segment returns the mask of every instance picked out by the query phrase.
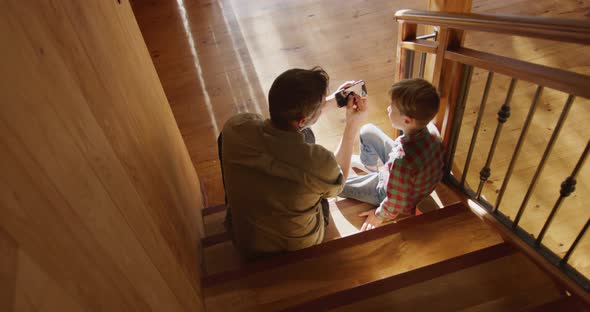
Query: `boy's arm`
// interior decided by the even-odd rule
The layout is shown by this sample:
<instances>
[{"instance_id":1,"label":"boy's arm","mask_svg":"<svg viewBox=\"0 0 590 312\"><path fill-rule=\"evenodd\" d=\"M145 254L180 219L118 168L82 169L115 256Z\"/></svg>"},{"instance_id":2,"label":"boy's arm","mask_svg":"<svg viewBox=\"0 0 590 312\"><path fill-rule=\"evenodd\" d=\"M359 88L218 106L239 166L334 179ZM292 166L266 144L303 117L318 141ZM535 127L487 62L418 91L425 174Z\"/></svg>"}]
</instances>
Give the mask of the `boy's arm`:
<instances>
[{"instance_id":1,"label":"boy's arm","mask_svg":"<svg viewBox=\"0 0 590 312\"><path fill-rule=\"evenodd\" d=\"M396 218L401 214L406 215L411 214L412 209L414 208L411 199L411 194L414 190L413 185L412 171L404 159L396 159L392 165L387 186L386 197L381 203L378 208L360 214L358 215L367 217L360 231L369 230L380 225L384 222L392 220Z\"/></svg>"},{"instance_id":2,"label":"boy's arm","mask_svg":"<svg viewBox=\"0 0 590 312\"><path fill-rule=\"evenodd\" d=\"M392 165L387 186L386 197L378 208L375 213L376 217L381 220L386 221L394 219L400 214L410 214L413 208L412 196L411 196L414 190L412 169L405 159L401 158L395 160Z\"/></svg>"}]
</instances>

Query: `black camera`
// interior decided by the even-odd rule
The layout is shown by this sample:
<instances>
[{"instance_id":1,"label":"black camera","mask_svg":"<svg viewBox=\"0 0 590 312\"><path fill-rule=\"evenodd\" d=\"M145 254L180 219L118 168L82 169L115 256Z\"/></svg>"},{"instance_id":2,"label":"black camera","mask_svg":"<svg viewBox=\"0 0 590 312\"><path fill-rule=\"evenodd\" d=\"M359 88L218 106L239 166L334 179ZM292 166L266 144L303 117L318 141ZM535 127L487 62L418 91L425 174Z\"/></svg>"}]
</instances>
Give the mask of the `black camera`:
<instances>
[{"instance_id":1,"label":"black camera","mask_svg":"<svg viewBox=\"0 0 590 312\"><path fill-rule=\"evenodd\" d=\"M367 90L365 84L363 80L358 80L353 85L339 90L335 92L335 96L336 102L338 107L343 107L347 106L348 98L352 93L354 93L364 98L367 94Z\"/></svg>"}]
</instances>

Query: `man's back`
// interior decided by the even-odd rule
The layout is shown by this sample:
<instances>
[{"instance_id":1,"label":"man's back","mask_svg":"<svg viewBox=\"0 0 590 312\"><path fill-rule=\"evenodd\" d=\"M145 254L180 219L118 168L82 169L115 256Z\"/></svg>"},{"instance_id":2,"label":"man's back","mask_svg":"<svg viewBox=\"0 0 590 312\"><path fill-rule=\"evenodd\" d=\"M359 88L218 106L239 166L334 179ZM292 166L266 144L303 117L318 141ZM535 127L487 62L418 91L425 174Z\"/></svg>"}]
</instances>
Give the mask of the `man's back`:
<instances>
[{"instance_id":1,"label":"man's back","mask_svg":"<svg viewBox=\"0 0 590 312\"><path fill-rule=\"evenodd\" d=\"M259 115L251 114L240 114L228 120L223 129L222 155L226 193L231 211L232 234L237 247L245 254L269 253L301 249L320 243L324 234L323 216L320 202L320 198L338 195L342 188L342 178L340 169L332 153L319 145L305 143L302 133L294 131L285 131L277 129Z\"/></svg>"}]
</instances>

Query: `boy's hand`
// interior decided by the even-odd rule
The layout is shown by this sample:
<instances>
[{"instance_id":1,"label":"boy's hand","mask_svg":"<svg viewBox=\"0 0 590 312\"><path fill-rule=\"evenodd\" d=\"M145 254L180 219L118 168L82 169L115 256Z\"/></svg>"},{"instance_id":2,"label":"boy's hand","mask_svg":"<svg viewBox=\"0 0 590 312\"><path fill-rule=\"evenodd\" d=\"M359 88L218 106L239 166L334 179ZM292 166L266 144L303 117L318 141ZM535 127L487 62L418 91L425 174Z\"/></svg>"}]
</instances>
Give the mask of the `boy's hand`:
<instances>
[{"instance_id":1,"label":"boy's hand","mask_svg":"<svg viewBox=\"0 0 590 312\"><path fill-rule=\"evenodd\" d=\"M361 228L361 232L373 229L381 225L382 221L378 219L375 215L375 213L376 209L372 209L359 214L360 217L367 217Z\"/></svg>"}]
</instances>

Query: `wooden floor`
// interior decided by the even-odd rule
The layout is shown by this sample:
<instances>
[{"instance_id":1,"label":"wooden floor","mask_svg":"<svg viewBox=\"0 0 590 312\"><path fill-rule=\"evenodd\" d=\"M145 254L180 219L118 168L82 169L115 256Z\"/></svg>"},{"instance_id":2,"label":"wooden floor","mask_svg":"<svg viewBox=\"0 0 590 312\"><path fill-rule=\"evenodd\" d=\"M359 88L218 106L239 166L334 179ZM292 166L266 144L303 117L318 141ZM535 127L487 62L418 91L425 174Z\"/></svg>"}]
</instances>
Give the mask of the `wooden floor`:
<instances>
[{"instance_id":1,"label":"wooden floor","mask_svg":"<svg viewBox=\"0 0 590 312\"><path fill-rule=\"evenodd\" d=\"M267 115L266 94L274 78L288 68L321 65L330 73L332 88L349 79L364 79L369 89L371 110L369 121L381 127L389 134L393 134L385 113L387 88L393 83L397 26L393 20L393 11L400 9L425 9L426 1L417 2L382 0L369 1L355 0L345 2L334 0L243 1L231 0L189 0L163 1L133 0L135 14L205 192L205 206L212 206L224 202L215 139L225 121L237 112L255 112ZM523 218L522 225L536 235L557 196L560 182L568 175L590 135L588 100L577 99L548 166ZM468 47L583 73L590 74L590 51L584 47L535 40L470 33L465 42ZM523 189L533 174L566 96L546 89L526 146L527 151L522 153L501 210L512 217L524 193ZM473 12L589 19L590 2L567 0L557 2L548 0L493 1L473 0ZM587 165L580 173L576 193L566 200L544 242L551 248L562 254L567 249L590 213L582 203L590 202ZM483 190L485 197L493 201L500 186L535 87L523 82L518 85L513 104L513 115L505 127L492 167L492 177ZM483 165L495 126L496 111L502 103L508 79L497 75L493 87L497 92L491 95L478 142L479 156L474 156L468 179L470 185L477 186L479 171ZM471 133L486 74L476 69L456 162L462 167ZM335 109L325 113L314 129L319 143L331 149L336 148L344 123L344 113ZM590 240L586 237L570 261L579 270L590 276Z\"/></svg>"}]
</instances>

